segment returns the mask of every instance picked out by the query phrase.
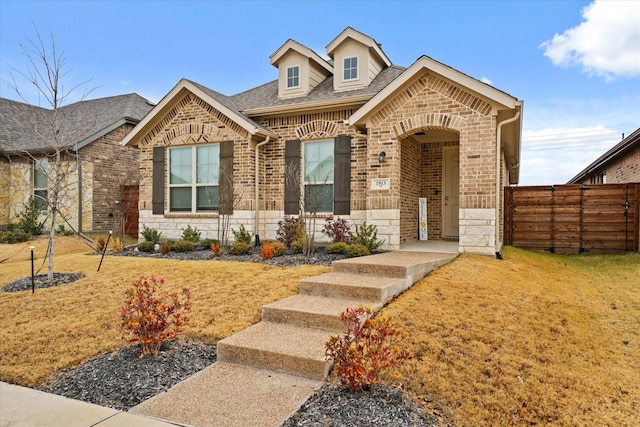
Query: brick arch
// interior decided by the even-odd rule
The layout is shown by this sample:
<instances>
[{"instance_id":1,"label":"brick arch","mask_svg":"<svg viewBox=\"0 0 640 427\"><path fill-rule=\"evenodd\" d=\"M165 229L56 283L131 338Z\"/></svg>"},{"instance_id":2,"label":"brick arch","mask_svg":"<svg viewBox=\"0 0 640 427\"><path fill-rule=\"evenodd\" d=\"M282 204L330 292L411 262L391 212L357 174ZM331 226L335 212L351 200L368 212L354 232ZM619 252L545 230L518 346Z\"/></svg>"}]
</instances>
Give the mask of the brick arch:
<instances>
[{"instance_id":1,"label":"brick arch","mask_svg":"<svg viewBox=\"0 0 640 427\"><path fill-rule=\"evenodd\" d=\"M460 116L448 114L434 113L412 116L399 122L392 126L398 140L402 139L411 135L420 130L442 130L453 131L459 134L463 131L466 125L466 120Z\"/></svg>"},{"instance_id":2,"label":"brick arch","mask_svg":"<svg viewBox=\"0 0 640 427\"><path fill-rule=\"evenodd\" d=\"M307 139L331 137L335 137L338 133L338 125L336 122L324 120L317 120L305 124L295 129L295 133L299 139Z\"/></svg>"},{"instance_id":3,"label":"brick arch","mask_svg":"<svg viewBox=\"0 0 640 427\"><path fill-rule=\"evenodd\" d=\"M192 143L220 141L225 137L222 130L217 125L207 124L185 124L165 132L162 138L162 143L165 145L179 145Z\"/></svg>"}]
</instances>

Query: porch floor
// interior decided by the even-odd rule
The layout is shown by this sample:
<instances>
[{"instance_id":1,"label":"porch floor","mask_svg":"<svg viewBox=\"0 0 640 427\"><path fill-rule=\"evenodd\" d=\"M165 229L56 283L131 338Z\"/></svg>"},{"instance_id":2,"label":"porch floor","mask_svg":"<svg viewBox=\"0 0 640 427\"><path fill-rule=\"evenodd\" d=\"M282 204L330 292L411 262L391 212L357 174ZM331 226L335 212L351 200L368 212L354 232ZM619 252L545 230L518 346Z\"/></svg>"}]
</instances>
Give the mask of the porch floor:
<instances>
[{"instance_id":1,"label":"porch floor","mask_svg":"<svg viewBox=\"0 0 640 427\"><path fill-rule=\"evenodd\" d=\"M427 241L417 241L400 245L399 251L426 252L453 253L459 253L459 241L437 240L429 240Z\"/></svg>"}]
</instances>

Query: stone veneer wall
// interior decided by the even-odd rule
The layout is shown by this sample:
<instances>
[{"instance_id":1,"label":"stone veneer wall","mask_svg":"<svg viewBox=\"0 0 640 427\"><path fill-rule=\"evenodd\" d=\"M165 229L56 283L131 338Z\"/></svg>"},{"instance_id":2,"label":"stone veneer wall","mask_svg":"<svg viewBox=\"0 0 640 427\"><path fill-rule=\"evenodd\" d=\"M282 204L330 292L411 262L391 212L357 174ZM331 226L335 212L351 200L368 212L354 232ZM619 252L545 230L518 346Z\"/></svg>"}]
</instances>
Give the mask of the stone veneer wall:
<instances>
[{"instance_id":1,"label":"stone veneer wall","mask_svg":"<svg viewBox=\"0 0 640 427\"><path fill-rule=\"evenodd\" d=\"M8 159L3 156L0 159L0 229L9 222L9 207L10 201L9 197L10 185L10 165Z\"/></svg>"}]
</instances>

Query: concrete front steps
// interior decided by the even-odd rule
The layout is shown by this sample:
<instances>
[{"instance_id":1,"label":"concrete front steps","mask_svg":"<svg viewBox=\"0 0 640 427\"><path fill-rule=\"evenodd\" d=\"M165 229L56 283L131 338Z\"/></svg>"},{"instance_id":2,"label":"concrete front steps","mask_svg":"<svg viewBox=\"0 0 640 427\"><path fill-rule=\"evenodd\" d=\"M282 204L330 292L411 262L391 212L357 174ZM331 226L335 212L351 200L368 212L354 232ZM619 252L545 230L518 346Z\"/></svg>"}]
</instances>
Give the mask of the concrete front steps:
<instances>
[{"instance_id":1,"label":"concrete front steps","mask_svg":"<svg viewBox=\"0 0 640 427\"><path fill-rule=\"evenodd\" d=\"M299 287L300 294L263 306L261 322L218 342L217 351L217 361L238 364L316 380L325 380L331 365L325 360L324 345L330 335L340 333L343 327L338 317L345 308L366 305L377 311L392 298L407 289L434 269L453 260L458 254L414 252L390 252L363 257L341 260L333 263L331 272L302 280Z\"/></svg>"}]
</instances>

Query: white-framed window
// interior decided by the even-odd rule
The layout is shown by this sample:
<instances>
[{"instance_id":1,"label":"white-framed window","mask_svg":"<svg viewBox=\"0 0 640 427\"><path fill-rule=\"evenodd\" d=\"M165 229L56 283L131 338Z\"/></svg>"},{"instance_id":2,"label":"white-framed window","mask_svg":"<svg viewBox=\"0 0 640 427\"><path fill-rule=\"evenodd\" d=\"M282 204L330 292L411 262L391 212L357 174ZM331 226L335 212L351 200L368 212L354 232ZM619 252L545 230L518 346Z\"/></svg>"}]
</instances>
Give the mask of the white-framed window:
<instances>
[{"instance_id":1,"label":"white-framed window","mask_svg":"<svg viewBox=\"0 0 640 427\"><path fill-rule=\"evenodd\" d=\"M292 88L301 86L300 85L300 67L296 65L296 66L287 67L287 88Z\"/></svg>"},{"instance_id":2,"label":"white-framed window","mask_svg":"<svg viewBox=\"0 0 640 427\"><path fill-rule=\"evenodd\" d=\"M334 140L324 140L322 141L312 141L304 143L304 151L303 155L304 163L304 191L305 211L310 212L333 212L334 163Z\"/></svg>"},{"instance_id":3,"label":"white-framed window","mask_svg":"<svg viewBox=\"0 0 640 427\"><path fill-rule=\"evenodd\" d=\"M48 176L49 166L48 159L44 158L35 160L34 164L33 183L33 194L36 204L40 210L47 210L48 200Z\"/></svg>"},{"instance_id":4,"label":"white-framed window","mask_svg":"<svg viewBox=\"0 0 640 427\"><path fill-rule=\"evenodd\" d=\"M605 184L606 182L606 172L602 172L591 176L590 181L591 184Z\"/></svg>"},{"instance_id":5,"label":"white-framed window","mask_svg":"<svg viewBox=\"0 0 640 427\"><path fill-rule=\"evenodd\" d=\"M219 204L220 144L205 145L169 148L169 211L174 212L197 212L218 211Z\"/></svg>"},{"instance_id":6,"label":"white-framed window","mask_svg":"<svg viewBox=\"0 0 640 427\"><path fill-rule=\"evenodd\" d=\"M358 78L358 57L350 57L344 59L344 80L353 80Z\"/></svg>"}]
</instances>

